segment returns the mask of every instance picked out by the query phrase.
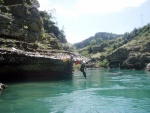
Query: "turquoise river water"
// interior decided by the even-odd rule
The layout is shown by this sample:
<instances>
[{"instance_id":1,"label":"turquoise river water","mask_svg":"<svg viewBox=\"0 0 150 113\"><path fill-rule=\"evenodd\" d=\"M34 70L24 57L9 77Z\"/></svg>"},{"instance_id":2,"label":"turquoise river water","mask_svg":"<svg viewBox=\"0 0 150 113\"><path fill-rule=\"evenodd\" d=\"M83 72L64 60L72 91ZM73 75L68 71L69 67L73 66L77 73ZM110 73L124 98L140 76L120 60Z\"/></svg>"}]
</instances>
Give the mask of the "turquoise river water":
<instances>
[{"instance_id":1,"label":"turquoise river water","mask_svg":"<svg viewBox=\"0 0 150 113\"><path fill-rule=\"evenodd\" d=\"M80 71L75 71L72 79L68 80L64 80L44 82L37 82L15 83L11 83L7 89L0 93L0 113L150 113L150 72L145 71L125 70L110 70L104 69L98 70L87 70L87 79L86 81Z\"/></svg>"}]
</instances>

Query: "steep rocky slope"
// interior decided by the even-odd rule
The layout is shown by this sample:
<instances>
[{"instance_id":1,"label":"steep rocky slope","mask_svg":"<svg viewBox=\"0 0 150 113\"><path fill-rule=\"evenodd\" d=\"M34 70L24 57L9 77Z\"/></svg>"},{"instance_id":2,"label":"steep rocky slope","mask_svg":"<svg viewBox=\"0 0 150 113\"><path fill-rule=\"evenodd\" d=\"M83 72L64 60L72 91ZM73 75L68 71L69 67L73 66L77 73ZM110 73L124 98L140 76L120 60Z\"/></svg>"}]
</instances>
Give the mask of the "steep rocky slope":
<instances>
[{"instance_id":1,"label":"steep rocky slope","mask_svg":"<svg viewBox=\"0 0 150 113\"><path fill-rule=\"evenodd\" d=\"M40 14L41 14L38 9L39 5L37 1L35 0L0 0L0 80L1 82L6 81L29 80L48 80L52 78L63 78L68 77L69 79L72 75L72 63L69 59L67 62L63 62L62 58L64 58L65 59L69 57L70 53L66 51L64 51L62 45L61 41L66 42L66 40L64 36L59 34L63 33L59 31L58 27L54 25L50 20L46 21L53 24L49 25L51 29L48 33L45 29L45 28L43 19ZM57 57L58 54L62 54L63 57ZM56 36L58 33L59 37ZM58 39L61 38L61 40Z\"/></svg>"},{"instance_id":2,"label":"steep rocky slope","mask_svg":"<svg viewBox=\"0 0 150 113\"><path fill-rule=\"evenodd\" d=\"M144 32L142 35L135 38L131 41L124 45L114 51L108 56L111 63L110 62L110 67L116 62L120 63L121 68L132 69L144 69L146 66L150 61L150 34L147 35L146 36ZM150 31L148 32L150 33Z\"/></svg>"}]
</instances>

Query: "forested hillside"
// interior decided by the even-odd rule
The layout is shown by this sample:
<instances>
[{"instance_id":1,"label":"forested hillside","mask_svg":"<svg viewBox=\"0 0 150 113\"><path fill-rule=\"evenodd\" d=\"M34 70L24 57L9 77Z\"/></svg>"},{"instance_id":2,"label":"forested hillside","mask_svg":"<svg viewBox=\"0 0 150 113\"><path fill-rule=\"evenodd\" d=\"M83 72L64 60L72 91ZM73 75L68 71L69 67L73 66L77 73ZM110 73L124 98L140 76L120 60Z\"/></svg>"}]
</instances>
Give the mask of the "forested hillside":
<instances>
[{"instance_id":1,"label":"forested hillside","mask_svg":"<svg viewBox=\"0 0 150 113\"><path fill-rule=\"evenodd\" d=\"M103 42L108 41L106 40L111 40L119 37L123 35L120 35L111 33L103 32L99 32L94 35L96 36L92 36L87 39L83 40L82 42L76 43L73 45L77 48L83 48L89 45L98 45L102 43Z\"/></svg>"},{"instance_id":2,"label":"forested hillside","mask_svg":"<svg viewBox=\"0 0 150 113\"><path fill-rule=\"evenodd\" d=\"M89 41L88 43L90 44L85 47L78 49L81 54L86 56L89 57L96 59L96 63L95 65L102 67L116 67L120 66L121 68L138 69L143 69L146 65L146 64L150 62L150 24L147 25L141 28L136 28L132 31L131 32L127 32L121 36L120 37L105 41L102 42L98 44L96 43L91 45Z\"/></svg>"}]
</instances>

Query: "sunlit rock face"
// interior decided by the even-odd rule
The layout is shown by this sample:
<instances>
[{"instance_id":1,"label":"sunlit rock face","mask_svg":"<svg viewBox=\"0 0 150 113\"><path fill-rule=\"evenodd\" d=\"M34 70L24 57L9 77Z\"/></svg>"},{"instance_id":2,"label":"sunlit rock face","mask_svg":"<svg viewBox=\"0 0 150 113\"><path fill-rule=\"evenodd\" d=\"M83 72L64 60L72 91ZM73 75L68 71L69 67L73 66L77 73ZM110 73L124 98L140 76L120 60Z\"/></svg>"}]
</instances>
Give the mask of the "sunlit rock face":
<instances>
[{"instance_id":1,"label":"sunlit rock face","mask_svg":"<svg viewBox=\"0 0 150 113\"><path fill-rule=\"evenodd\" d=\"M123 47L118 49L110 55L109 54L110 65L108 66L113 67L118 67L128 69L143 69L147 66L145 65L150 62L150 44L145 43L147 44L138 46L127 47L129 48Z\"/></svg>"},{"instance_id":2,"label":"sunlit rock face","mask_svg":"<svg viewBox=\"0 0 150 113\"><path fill-rule=\"evenodd\" d=\"M39 12L36 7L34 7L27 2L22 0L4 0L3 6L2 4L0 8L1 13L0 16L0 35L11 37L11 38L23 41L30 42L35 42L39 37L41 32L42 26L42 22L39 15Z\"/></svg>"},{"instance_id":3,"label":"sunlit rock face","mask_svg":"<svg viewBox=\"0 0 150 113\"><path fill-rule=\"evenodd\" d=\"M9 82L23 80L23 81L34 80L49 80L53 78L70 78L72 74L72 62L64 62L59 58L55 58L56 54L57 54L56 51L62 50L61 43L52 33L48 34L44 34L44 38L45 38L51 41L48 43L44 43L46 42L41 43L39 43L43 41L41 35L43 31L43 27L42 22L40 15L40 14L37 8L32 2L34 0L4 0L0 1L0 78L1 82L6 81L11 81ZM49 54L50 53L55 57L50 57Z\"/></svg>"}]
</instances>

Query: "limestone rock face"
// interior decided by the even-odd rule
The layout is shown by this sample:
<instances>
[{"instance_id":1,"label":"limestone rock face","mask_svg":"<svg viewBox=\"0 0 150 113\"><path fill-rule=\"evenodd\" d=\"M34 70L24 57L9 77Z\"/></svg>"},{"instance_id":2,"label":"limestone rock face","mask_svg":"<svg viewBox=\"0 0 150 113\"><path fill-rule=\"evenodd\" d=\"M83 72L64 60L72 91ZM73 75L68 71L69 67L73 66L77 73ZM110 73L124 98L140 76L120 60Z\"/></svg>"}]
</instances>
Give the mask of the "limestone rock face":
<instances>
[{"instance_id":1,"label":"limestone rock face","mask_svg":"<svg viewBox=\"0 0 150 113\"><path fill-rule=\"evenodd\" d=\"M121 67L124 60L128 58L129 51L125 48L120 48L118 49L111 54L110 54L108 58L110 62L109 67L112 68L117 68Z\"/></svg>"},{"instance_id":2,"label":"limestone rock face","mask_svg":"<svg viewBox=\"0 0 150 113\"><path fill-rule=\"evenodd\" d=\"M134 46L131 48L132 47L128 48L124 47L118 49L109 56L110 65L108 66L113 67L115 67L116 64L116 62L118 67L120 64L120 68L133 69L143 69L147 66L145 65L150 62L150 52L149 54L150 50L150 44L146 44L142 46Z\"/></svg>"},{"instance_id":3,"label":"limestone rock face","mask_svg":"<svg viewBox=\"0 0 150 113\"><path fill-rule=\"evenodd\" d=\"M48 54L52 54L51 57L49 55L39 53L31 52L27 52L15 49L16 48L12 48L12 50L4 49L0 49L0 78L1 82L5 82L22 81L36 81L47 80L58 79L71 78L72 76L73 63L69 60L65 62L61 59L56 58L52 58L53 55L55 54L55 57L57 53L47 53Z\"/></svg>"},{"instance_id":4,"label":"limestone rock face","mask_svg":"<svg viewBox=\"0 0 150 113\"><path fill-rule=\"evenodd\" d=\"M4 2L0 1L0 78L1 82L5 82L9 81L11 82L21 80L25 81L32 80L49 80L52 78L60 78L71 77L72 73L72 62L65 62L60 58L55 58L59 53L63 52L61 43L52 33L45 33L44 30L43 24L41 19L40 14L36 6L37 4L33 4L33 1L37 1L35 0L4 0L2 1ZM67 55L69 56L69 52ZM62 50L61 52L58 51Z\"/></svg>"},{"instance_id":5,"label":"limestone rock face","mask_svg":"<svg viewBox=\"0 0 150 113\"><path fill-rule=\"evenodd\" d=\"M39 37L41 32L42 26L42 22L39 15L39 12L36 7L33 7L27 3L30 1L26 2L23 1L25 0L4 0L4 2L2 6L1 4L0 11L1 11L0 18L0 35L8 36L9 37L13 37L11 38L15 39L28 42L35 42Z\"/></svg>"}]
</instances>

